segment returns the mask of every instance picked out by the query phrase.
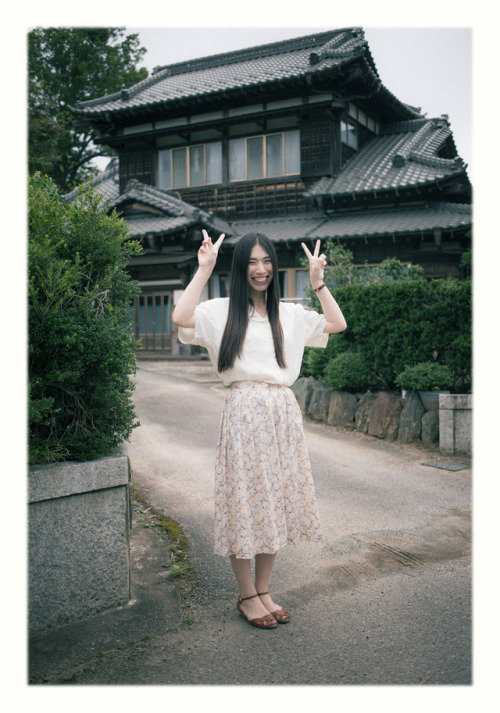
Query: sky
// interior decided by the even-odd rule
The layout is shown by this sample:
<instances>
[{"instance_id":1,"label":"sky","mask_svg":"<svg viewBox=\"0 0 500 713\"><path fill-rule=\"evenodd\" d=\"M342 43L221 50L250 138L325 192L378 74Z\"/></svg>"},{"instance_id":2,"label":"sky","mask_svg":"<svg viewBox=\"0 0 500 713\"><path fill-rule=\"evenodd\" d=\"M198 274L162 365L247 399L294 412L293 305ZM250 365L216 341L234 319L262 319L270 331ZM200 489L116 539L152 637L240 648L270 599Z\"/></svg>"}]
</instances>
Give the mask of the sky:
<instances>
[{"instance_id":1,"label":"sky","mask_svg":"<svg viewBox=\"0 0 500 713\"><path fill-rule=\"evenodd\" d=\"M363 26L365 36L383 84L400 100L420 109L429 119L448 114L458 153L468 166L468 172L472 181L473 158L472 153L472 28L463 27L391 28ZM127 33L138 33L141 46L146 47L147 53L139 66L146 66L150 73L154 67L249 47L337 28L334 24L329 26L277 27L157 27L126 27Z\"/></svg>"}]
</instances>

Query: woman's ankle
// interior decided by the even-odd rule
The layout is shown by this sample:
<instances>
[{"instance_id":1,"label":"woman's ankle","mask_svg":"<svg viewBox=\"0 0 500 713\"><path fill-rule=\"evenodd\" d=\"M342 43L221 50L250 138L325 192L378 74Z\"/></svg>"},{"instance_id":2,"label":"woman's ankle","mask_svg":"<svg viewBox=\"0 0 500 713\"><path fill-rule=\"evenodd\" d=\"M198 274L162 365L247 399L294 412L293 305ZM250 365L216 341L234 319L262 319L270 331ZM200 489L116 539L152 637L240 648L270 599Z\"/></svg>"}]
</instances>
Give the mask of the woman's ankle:
<instances>
[{"instance_id":1,"label":"woman's ankle","mask_svg":"<svg viewBox=\"0 0 500 713\"><path fill-rule=\"evenodd\" d=\"M258 593L254 592L250 594L243 592L240 591L239 598L240 602L248 600L258 598Z\"/></svg>"}]
</instances>

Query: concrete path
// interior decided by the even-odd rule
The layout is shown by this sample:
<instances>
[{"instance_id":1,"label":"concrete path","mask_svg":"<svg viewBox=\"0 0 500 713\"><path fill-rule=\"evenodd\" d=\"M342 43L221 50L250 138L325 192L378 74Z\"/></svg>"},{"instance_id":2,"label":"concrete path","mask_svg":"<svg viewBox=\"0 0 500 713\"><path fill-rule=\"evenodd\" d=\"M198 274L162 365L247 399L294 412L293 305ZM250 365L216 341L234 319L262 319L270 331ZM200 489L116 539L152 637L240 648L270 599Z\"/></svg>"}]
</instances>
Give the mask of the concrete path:
<instances>
[{"instance_id":1,"label":"concrete path","mask_svg":"<svg viewBox=\"0 0 500 713\"><path fill-rule=\"evenodd\" d=\"M114 649L59 672L55 682L87 684L269 685L467 685L471 683L471 467L456 471L444 469L449 462L467 463L413 446L401 446L307 421L305 425L325 538L324 547L290 546L279 553L272 583L274 599L292 612L292 622L273 631L260 631L250 626L235 610L237 591L228 561L213 554L213 462L225 390L217 381L210 367L203 363L141 362L136 382L135 400L141 427L135 430L128 448L134 486L152 506L179 521L191 542L190 557L199 581L188 597L189 623L182 623L185 612L168 626L150 632L147 640L123 650ZM427 467L428 461L444 467Z\"/></svg>"}]
</instances>

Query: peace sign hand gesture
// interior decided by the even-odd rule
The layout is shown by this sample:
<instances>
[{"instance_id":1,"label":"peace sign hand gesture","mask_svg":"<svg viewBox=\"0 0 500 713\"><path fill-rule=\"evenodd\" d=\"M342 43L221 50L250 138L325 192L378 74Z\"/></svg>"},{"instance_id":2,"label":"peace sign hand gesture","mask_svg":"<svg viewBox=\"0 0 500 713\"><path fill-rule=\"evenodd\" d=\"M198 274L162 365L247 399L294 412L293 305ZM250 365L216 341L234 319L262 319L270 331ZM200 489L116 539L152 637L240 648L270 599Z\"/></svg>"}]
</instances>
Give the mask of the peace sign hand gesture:
<instances>
[{"instance_id":1,"label":"peace sign hand gesture","mask_svg":"<svg viewBox=\"0 0 500 713\"><path fill-rule=\"evenodd\" d=\"M316 289L322 285L324 281L324 272L326 264L326 256L323 254L319 255L321 241L317 239L313 255L304 243L301 244L309 261L310 279L313 289Z\"/></svg>"},{"instance_id":2,"label":"peace sign hand gesture","mask_svg":"<svg viewBox=\"0 0 500 713\"><path fill-rule=\"evenodd\" d=\"M206 230L202 229L203 236L202 245L198 252L198 263L200 268L204 268L212 270L214 267L217 259L218 251L226 235L222 233L214 245Z\"/></svg>"}]
</instances>

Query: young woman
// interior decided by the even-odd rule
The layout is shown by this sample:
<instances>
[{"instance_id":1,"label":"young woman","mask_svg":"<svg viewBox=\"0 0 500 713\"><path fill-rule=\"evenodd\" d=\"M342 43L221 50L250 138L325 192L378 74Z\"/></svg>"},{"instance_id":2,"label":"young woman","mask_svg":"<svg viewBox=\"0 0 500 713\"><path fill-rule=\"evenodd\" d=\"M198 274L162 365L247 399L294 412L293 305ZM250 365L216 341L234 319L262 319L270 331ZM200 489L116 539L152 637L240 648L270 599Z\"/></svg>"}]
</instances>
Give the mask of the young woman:
<instances>
[{"instance_id":1,"label":"young woman","mask_svg":"<svg viewBox=\"0 0 500 713\"><path fill-rule=\"evenodd\" d=\"M198 253L199 268L174 309L173 320L178 327L181 342L204 346L228 391L223 413L215 467L215 554L229 557L239 588L238 610L254 626L269 629L290 621L290 613L274 602L268 590L277 551L287 543L300 541L321 542L322 535L300 409L290 387L299 376L304 346L326 347L329 333L344 331L346 323L338 304L324 284L325 259L318 240L313 254L301 243L309 261L311 284L321 302L323 314L304 309L301 304L280 303L277 256L272 242L262 234L248 234L239 239L233 255L230 283L230 297L213 299L198 304L203 290L212 273L224 235L214 243L204 230L202 245ZM255 562L253 579L251 569L252 558Z\"/></svg>"}]
</instances>

